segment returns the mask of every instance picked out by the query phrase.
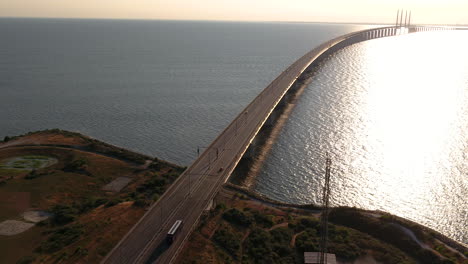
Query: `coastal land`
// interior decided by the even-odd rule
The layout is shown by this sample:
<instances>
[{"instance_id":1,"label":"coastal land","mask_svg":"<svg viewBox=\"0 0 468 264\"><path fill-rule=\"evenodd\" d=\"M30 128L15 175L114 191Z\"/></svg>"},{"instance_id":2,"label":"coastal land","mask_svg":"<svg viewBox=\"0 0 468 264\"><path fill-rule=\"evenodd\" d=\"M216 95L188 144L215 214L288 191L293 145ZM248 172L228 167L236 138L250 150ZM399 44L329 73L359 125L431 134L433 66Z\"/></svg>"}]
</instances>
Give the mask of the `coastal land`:
<instances>
[{"instance_id":1,"label":"coastal land","mask_svg":"<svg viewBox=\"0 0 468 264\"><path fill-rule=\"evenodd\" d=\"M77 133L55 129L30 133L21 136L7 137L0 144L0 263L99 263L118 242L143 215L149 206L160 197L185 168L161 160L104 143ZM314 205L294 205L271 200L235 183L240 181L233 180L223 186L214 199L213 207L205 212L174 263L304 263L304 252L319 251L321 207ZM333 208L329 217L329 251L335 254L339 263L345 264L398 263L457 263L468 264L468 249L463 245L419 224L380 211L367 211L354 208ZM236 172L241 179L245 167Z\"/></svg>"},{"instance_id":2,"label":"coastal land","mask_svg":"<svg viewBox=\"0 0 468 264\"><path fill-rule=\"evenodd\" d=\"M320 252L320 237L321 233L320 218L320 207L313 205L304 205L300 206L273 201L250 191L248 189L231 184L226 184L215 198L215 208L203 215L198 226L191 235L176 262L181 264L200 263L304 263L304 252ZM338 264L380 264L439 263L468 263L468 248L431 229L405 219L380 211L370 211L346 207L338 207L330 210L328 229L328 252L335 254Z\"/></svg>"},{"instance_id":3,"label":"coastal land","mask_svg":"<svg viewBox=\"0 0 468 264\"><path fill-rule=\"evenodd\" d=\"M185 168L161 160L107 144L80 134L61 130L54 129L29 133L25 135L5 138L0 144L0 263L99 263L106 255L141 217L145 212L145 208L155 201L180 174Z\"/></svg>"}]
</instances>

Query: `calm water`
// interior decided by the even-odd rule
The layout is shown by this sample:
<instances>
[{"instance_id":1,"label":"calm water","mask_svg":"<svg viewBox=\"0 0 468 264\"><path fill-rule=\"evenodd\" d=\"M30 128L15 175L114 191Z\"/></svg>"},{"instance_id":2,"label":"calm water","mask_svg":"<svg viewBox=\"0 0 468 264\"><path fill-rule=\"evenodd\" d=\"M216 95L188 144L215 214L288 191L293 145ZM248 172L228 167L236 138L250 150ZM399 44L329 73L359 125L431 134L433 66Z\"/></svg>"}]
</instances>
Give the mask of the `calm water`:
<instances>
[{"instance_id":1,"label":"calm water","mask_svg":"<svg viewBox=\"0 0 468 264\"><path fill-rule=\"evenodd\" d=\"M364 28L363 26L286 23L229 23L153 21L42 20L0 19L0 137L19 134L34 130L56 128L78 131L104 141L181 164L188 165L197 156L197 147L207 146L253 98L275 78L284 69L309 50L332 37Z\"/></svg>"},{"instance_id":2,"label":"calm water","mask_svg":"<svg viewBox=\"0 0 468 264\"><path fill-rule=\"evenodd\" d=\"M335 36L364 28L364 26L285 23L226 23L151 21L50 20L0 19L0 137L49 128L59 128L77 131L108 142L185 165L189 164L196 156L196 148L208 145L227 124L265 87L286 67L315 46ZM323 152L328 151L333 155L333 203L352 205L373 209L384 209L433 227L461 241L467 242L466 227L467 209L465 201L467 194L467 73L466 38L461 42L436 42L440 37L426 34L429 42L414 49L419 37L407 36L396 39L377 40L345 49L327 62L317 73L311 86L307 89L276 144L255 187L261 192L280 200L302 203L315 201L323 169Z\"/></svg>"},{"instance_id":3,"label":"calm water","mask_svg":"<svg viewBox=\"0 0 468 264\"><path fill-rule=\"evenodd\" d=\"M468 244L468 49L468 32L438 32L417 34L374 40L349 47L335 54L316 72L314 80L305 91L274 146L254 187L257 191L278 200L296 203L320 203L320 192L323 181L326 151L330 153L333 164L331 184L332 188L332 204L353 206L369 209L381 209L422 223Z\"/></svg>"}]
</instances>

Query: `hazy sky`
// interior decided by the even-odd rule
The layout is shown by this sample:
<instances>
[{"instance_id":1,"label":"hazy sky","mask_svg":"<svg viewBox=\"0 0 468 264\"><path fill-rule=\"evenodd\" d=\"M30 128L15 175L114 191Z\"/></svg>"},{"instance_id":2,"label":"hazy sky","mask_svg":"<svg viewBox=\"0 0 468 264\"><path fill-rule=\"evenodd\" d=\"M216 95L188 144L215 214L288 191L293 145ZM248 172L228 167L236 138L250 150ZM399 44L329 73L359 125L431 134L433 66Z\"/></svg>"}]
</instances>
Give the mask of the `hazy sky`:
<instances>
[{"instance_id":1,"label":"hazy sky","mask_svg":"<svg viewBox=\"0 0 468 264\"><path fill-rule=\"evenodd\" d=\"M229 20L252 21L309 21L394 23L397 9L402 8L412 11L414 23L463 23L468 24L468 0L350 0L0 0L0 17L46 17L89 18L159 19L192 20Z\"/></svg>"}]
</instances>

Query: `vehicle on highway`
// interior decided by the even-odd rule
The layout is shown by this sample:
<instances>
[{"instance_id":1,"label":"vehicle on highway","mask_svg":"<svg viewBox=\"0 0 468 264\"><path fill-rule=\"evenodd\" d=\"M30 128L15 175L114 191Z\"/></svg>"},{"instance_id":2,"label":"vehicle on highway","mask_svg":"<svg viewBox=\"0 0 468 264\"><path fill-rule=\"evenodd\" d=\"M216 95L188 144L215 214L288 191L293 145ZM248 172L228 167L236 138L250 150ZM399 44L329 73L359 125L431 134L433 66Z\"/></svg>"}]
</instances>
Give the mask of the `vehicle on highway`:
<instances>
[{"instance_id":1,"label":"vehicle on highway","mask_svg":"<svg viewBox=\"0 0 468 264\"><path fill-rule=\"evenodd\" d=\"M166 240L168 244L172 244L178 231L183 228L182 227L183 221L181 220L176 220L175 222L170 229L167 234L166 239Z\"/></svg>"}]
</instances>

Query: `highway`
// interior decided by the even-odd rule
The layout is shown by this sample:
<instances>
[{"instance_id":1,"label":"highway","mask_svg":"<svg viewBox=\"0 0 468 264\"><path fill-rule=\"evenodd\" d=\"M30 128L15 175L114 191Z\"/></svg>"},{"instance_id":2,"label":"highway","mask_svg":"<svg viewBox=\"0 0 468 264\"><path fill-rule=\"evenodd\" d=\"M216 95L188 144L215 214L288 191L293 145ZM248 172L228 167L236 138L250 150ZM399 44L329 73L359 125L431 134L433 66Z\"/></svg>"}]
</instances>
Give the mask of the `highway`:
<instances>
[{"instance_id":1,"label":"highway","mask_svg":"<svg viewBox=\"0 0 468 264\"><path fill-rule=\"evenodd\" d=\"M345 46L372 38L391 36L395 34L394 27L366 30L338 37L323 44L309 52L295 62L284 71L269 85L237 116L194 162L149 209L139 221L107 256L101 263L171 263L180 251L185 241L197 223L200 216L211 200L216 194L220 186L225 183L257 134L283 96L310 64L320 57ZM184 223L173 244L168 246L165 241L166 234L174 222L180 219ZM369 34L369 32L379 30L379 34Z\"/></svg>"}]
</instances>

